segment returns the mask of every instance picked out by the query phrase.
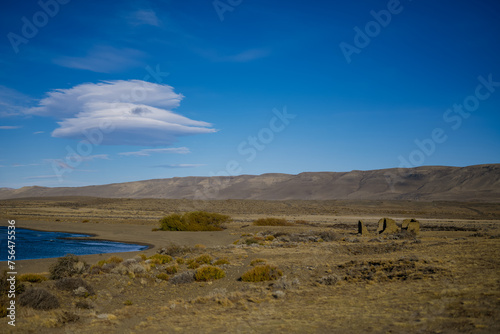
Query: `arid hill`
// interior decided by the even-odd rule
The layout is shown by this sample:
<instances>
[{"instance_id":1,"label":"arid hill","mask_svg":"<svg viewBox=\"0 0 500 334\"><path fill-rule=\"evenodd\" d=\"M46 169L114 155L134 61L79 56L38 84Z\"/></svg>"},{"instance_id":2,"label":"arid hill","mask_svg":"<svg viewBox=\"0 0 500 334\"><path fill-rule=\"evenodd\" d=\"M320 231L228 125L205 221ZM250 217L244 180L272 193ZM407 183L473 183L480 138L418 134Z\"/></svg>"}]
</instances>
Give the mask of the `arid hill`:
<instances>
[{"instance_id":1,"label":"arid hill","mask_svg":"<svg viewBox=\"0 0 500 334\"><path fill-rule=\"evenodd\" d=\"M296 175L282 174L245 175L222 177L188 177L150 180L94 186L49 188L35 186L16 189L0 188L0 199L31 197L77 196L88 196L112 198L151 198L188 199L240 199L285 200L299 199L306 200L346 199L357 200L365 199L390 200L413 200L432 201L436 200L455 201L477 201L498 202L500 198L500 164L489 164L464 167L427 166L410 169L388 169L365 171L337 172L307 172Z\"/></svg>"}]
</instances>

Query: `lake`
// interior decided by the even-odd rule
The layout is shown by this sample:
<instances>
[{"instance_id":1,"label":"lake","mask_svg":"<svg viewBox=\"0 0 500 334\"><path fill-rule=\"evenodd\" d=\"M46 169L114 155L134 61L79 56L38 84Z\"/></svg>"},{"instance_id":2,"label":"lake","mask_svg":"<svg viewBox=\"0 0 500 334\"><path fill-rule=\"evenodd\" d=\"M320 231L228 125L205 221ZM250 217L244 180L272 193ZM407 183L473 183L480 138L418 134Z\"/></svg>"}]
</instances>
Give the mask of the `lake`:
<instances>
[{"instance_id":1,"label":"lake","mask_svg":"<svg viewBox=\"0 0 500 334\"><path fill-rule=\"evenodd\" d=\"M67 254L84 255L105 253L126 252L145 250L148 246L108 241L84 239L92 235L70 233L37 231L28 229L16 228L15 241L16 260L22 260L61 257ZM0 226L0 238L1 242L0 255L0 261L7 261L8 256L7 239L7 227ZM84 238L82 239L67 239L69 238Z\"/></svg>"}]
</instances>

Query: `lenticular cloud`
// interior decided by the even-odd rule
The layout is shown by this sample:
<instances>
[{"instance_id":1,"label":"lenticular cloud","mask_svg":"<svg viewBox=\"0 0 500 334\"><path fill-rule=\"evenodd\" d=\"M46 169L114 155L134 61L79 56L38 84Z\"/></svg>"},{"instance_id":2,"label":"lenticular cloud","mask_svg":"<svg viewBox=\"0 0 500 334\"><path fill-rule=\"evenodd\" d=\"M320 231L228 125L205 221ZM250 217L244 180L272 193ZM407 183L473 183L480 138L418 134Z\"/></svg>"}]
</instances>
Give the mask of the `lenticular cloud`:
<instances>
[{"instance_id":1,"label":"lenticular cloud","mask_svg":"<svg viewBox=\"0 0 500 334\"><path fill-rule=\"evenodd\" d=\"M37 107L31 108L27 112L35 115L53 117L61 120L58 128L52 132L52 136L56 137L78 139L84 139L88 133L103 132L102 144L113 145L130 145L151 146L170 145L180 136L208 133L212 133L216 131L209 122L196 121L175 113L170 110L178 107L184 96L174 92L172 86L156 84L138 80L128 81L108 81L96 84L92 83L82 84L69 89L59 89L48 93L46 98L42 99Z\"/></svg>"}]
</instances>

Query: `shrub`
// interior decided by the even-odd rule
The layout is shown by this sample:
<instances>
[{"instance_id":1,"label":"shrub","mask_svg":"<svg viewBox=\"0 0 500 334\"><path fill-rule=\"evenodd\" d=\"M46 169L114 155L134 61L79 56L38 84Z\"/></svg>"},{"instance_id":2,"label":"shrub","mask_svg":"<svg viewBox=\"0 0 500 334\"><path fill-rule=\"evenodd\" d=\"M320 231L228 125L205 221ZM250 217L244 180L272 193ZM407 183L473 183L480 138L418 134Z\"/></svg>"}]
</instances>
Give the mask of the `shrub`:
<instances>
[{"instance_id":1,"label":"shrub","mask_svg":"<svg viewBox=\"0 0 500 334\"><path fill-rule=\"evenodd\" d=\"M222 224L230 222L231 218L229 216L216 213L212 213L201 211L197 211L193 212L187 212L182 215L178 214L172 214L161 219L160 222L160 229L167 231L218 231L223 230Z\"/></svg>"},{"instance_id":2,"label":"shrub","mask_svg":"<svg viewBox=\"0 0 500 334\"><path fill-rule=\"evenodd\" d=\"M194 272L192 271L185 271L187 272L183 272L172 277L169 281L173 284L181 284L190 283L194 281Z\"/></svg>"},{"instance_id":3,"label":"shrub","mask_svg":"<svg viewBox=\"0 0 500 334\"><path fill-rule=\"evenodd\" d=\"M173 259L171 256L167 255L157 254L152 255L154 256L149 257L149 258L153 264L163 264L171 262Z\"/></svg>"},{"instance_id":4,"label":"shrub","mask_svg":"<svg viewBox=\"0 0 500 334\"><path fill-rule=\"evenodd\" d=\"M93 309L94 307L91 303L85 300L80 300L76 302L75 305L77 308L86 309Z\"/></svg>"},{"instance_id":5,"label":"shrub","mask_svg":"<svg viewBox=\"0 0 500 334\"><path fill-rule=\"evenodd\" d=\"M213 261L213 265L220 266L218 265L223 265L230 264L229 260L226 258L222 258L220 259L219 259L214 262Z\"/></svg>"},{"instance_id":6,"label":"shrub","mask_svg":"<svg viewBox=\"0 0 500 334\"><path fill-rule=\"evenodd\" d=\"M251 237L253 238L249 238L245 240L245 244L248 245L259 243L261 240L256 237Z\"/></svg>"},{"instance_id":7,"label":"shrub","mask_svg":"<svg viewBox=\"0 0 500 334\"><path fill-rule=\"evenodd\" d=\"M133 302L129 300L126 300L124 303L124 305L129 306L133 305Z\"/></svg>"},{"instance_id":8,"label":"shrub","mask_svg":"<svg viewBox=\"0 0 500 334\"><path fill-rule=\"evenodd\" d=\"M68 254L65 256L57 259L57 262L49 268L50 274L50 279L59 279L65 277L69 277L83 272L87 265L83 262L79 261L78 257L72 254Z\"/></svg>"},{"instance_id":9,"label":"shrub","mask_svg":"<svg viewBox=\"0 0 500 334\"><path fill-rule=\"evenodd\" d=\"M221 269L217 267L209 265L205 265L198 269L197 270L195 274L195 280L198 281L207 281L219 279L225 277L225 272Z\"/></svg>"},{"instance_id":10,"label":"shrub","mask_svg":"<svg viewBox=\"0 0 500 334\"><path fill-rule=\"evenodd\" d=\"M146 254L142 253L141 253L136 256L140 257L144 262L147 258Z\"/></svg>"},{"instance_id":11,"label":"shrub","mask_svg":"<svg viewBox=\"0 0 500 334\"><path fill-rule=\"evenodd\" d=\"M259 265L248 271L241 276L241 280L248 282L259 282L264 281L275 280L283 275L282 271L278 269L274 266L268 265Z\"/></svg>"},{"instance_id":12,"label":"shrub","mask_svg":"<svg viewBox=\"0 0 500 334\"><path fill-rule=\"evenodd\" d=\"M56 281L55 286L57 288L61 290L69 291L73 291L81 287L85 288L90 296L95 294L93 288L86 282L81 278L66 277Z\"/></svg>"},{"instance_id":13,"label":"shrub","mask_svg":"<svg viewBox=\"0 0 500 334\"><path fill-rule=\"evenodd\" d=\"M185 263L185 260L182 258L178 258L177 257L176 262L181 265Z\"/></svg>"},{"instance_id":14,"label":"shrub","mask_svg":"<svg viewBox=\"0 0 500 334\"><path fill-rule=\"evenodd\" d=\"M294 224L289 223L286 219L278 218L262 218L255 220L252 225L261 226L291 226Z\"/></svg>"},{"instance_id":15,"label":"shrub","mask_svg":"<svg viewBox=\"0 0 500 334\"><path fill-rule=\"evenodd\" d=\"M264 239L267 241L271 241L275 240L275 237L273 235L269 235Z\"/></svg>"},{"instance_id":16,"label":"shrub","mask_svg":"<svg viewBox=\"0 0 500 334\"><path fill-rule=\"evenodd\" d=\"M195 269L199 267L204 264L210 264L213 260L211 256L207 254L203 254L193 259L188 260L188 268L191 269Z\"/></svg>"},{"instance_id":17,"label":"shrub","mask_svg":"<svg viewBox=\"0 0 500 334\"><path fill-rule=\"evenodd\" d=\"M20 282L25 282L38 283L42 282L47 280L48 279L44 276L39 274L24 274L17 277Z\"/></svg>"},{"instance_id":18,"label":"shrub","mask_svg":"<svg viewBox=\"0 0 500 334\"><path fill-rule=\"evenodd\" d=\"M263 264L267 263L267 260L258 258L259 259L255 259L250 262L250 265L253 266L257 265L258 264Z\"/></svg>"},{"instance_id":19,"label":"shrub","mask_svg":"<svg viewBox=\"0 0 500 334\"><path fill-rule=\"evenodd\" d=\"M161 280L168 281L170 277L169 276L167 273L160 273L156 275L156 278Z\"/></svg>"},{"instance_id":20,"label":"shrub","mask_svg":"<svg viewBox=\"0 0 500 334\"><path fill-rule=\"evenodd\" d=\"M178 266L176 265L172 265L165 268L166 273L170 275L175 274L178 272Z\"/></svg>"},{"instance_id":21,"label":"shrub","mask_svg":"<svg viewBox=\"0 0 500 334\"><path fill-rule=\"evenodd\" d=\"M56 296L44 289L38 288L30 288L19 297L19 301L20 305L33 308L39 310L48 310L52 309L59 308L60 304Z\"/></svg>"},{"instance_id":22,"label":"shrub","mask_svg":"<svg viewBox=\"0 0 500 334\"><path fill-rule=\"evenodd\" d=\"M321 232L319 235L322 240L327 242L332 241L337 241L341 239L343 237L338 234L332 231L323 231L325 232Z\"/></svg>"},{"instance_id":23,"label":"shrub","mask_svg":"<svg viewBox=\"0 0 500 334\"><path fill-rule=\"evenodd\" d=\"M106 263L113 263L118 264L122 262L123 262L123 258L116 256L112 256L106 260Z\"/></svg>"},{"instance_id":24,"label":"shrub","mask_svg":"<svg viewBox=\"0 0 500 334\"><path fill-rule=\"evenodd\" d=\"M170 245L161 249L160 249L158 253L173 256L180 256L192 251L191 247L186 246L182 246L174 244L170 244Z\"/></svg>"}]
</instances>

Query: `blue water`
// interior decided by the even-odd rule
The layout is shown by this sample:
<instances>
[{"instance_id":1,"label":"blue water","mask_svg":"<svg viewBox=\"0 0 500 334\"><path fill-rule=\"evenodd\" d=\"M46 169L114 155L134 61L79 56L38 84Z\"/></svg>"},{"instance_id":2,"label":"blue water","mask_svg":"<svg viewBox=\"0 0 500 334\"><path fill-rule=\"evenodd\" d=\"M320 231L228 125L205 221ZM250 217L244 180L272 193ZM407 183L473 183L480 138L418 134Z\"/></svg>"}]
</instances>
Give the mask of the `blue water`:
<instances>
[{"instance_id":1,"label":"blue water","mask_svg":"<svg viewBox=\"0 0 500 334\"><path fill-rule=\"evenodd\" d=\"M44 232L20 228L15 228L15 251L16 260L22 260L61 257L67 254L84 255L106 253L123 252L140 251L148 248L147 246L108 241L92 240L72 240L63 238L84 238L91 235L56 232ZM7 227L0 226L0 239L1 243L0 250L0 261L6 261L8 257Z\"/></svg>"}]
</instances>

